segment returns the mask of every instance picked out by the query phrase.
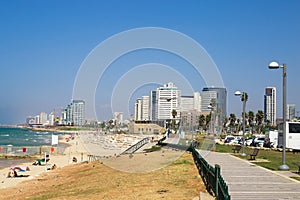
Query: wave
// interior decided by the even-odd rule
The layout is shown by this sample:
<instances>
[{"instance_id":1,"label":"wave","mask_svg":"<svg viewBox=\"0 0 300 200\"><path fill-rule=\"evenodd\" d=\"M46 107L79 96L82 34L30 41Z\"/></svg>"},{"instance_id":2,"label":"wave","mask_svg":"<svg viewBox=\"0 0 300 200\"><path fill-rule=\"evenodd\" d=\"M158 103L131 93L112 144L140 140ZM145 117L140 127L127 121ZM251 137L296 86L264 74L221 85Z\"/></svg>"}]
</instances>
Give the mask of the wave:
<instances>
[{"instance_id":1,"label":"wave","mask_svg":"<svg viewBox=\"0 0 300 200\"><path fill-rule=\"evenodd\" d=\"M2 134L4 135L0 135L0 136L5 137L9 137L11 135L7 134Z\"/></svg>"}]
</instances>

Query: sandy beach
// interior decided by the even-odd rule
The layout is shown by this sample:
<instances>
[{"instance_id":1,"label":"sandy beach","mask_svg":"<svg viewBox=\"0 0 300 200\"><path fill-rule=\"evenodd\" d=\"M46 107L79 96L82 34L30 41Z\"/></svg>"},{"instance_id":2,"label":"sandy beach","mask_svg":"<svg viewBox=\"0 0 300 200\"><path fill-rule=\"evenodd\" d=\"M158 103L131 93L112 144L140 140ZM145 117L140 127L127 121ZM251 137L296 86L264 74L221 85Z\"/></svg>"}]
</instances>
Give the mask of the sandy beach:
<instances>
[{"instance_id":1,"label":"sandy beach","mask_svg":"<svg viewBox=\"0 0 300 200\"><path fill-rule=\"evenodd\" d=\"M75 134L74 139L68 141L67 143L64 138L60 139L60 143L65 143L69 144L62 155L55 154L50 154L50 160L47 165L43 164L39 166L32 165L32 162L22 163L17 166L27 166L31 169L29 171L17 173L20 177L7 178L8 174L10 170L10 166L0 170L0 189L9 187L16 186L24 181L33 179L39 176L43 173L48 173L54 170L48 170L55 164L58 168L77 163L72 161L74 156L76 158L78 163L82 162L87 161L90 154L99 156L108 157L113 157L120 154L129 147L142 139L147 136L135 135L108 135L98 134L95 132L83 131L78 134Z\"/></svg>"},{"instance_id":2,"label":"sandy beach","mask_svg":"<svg viewBox=\"0 0 300 200\"><path fill-rule=\"evenodd\" d=\"M30 170L25 172L17 172L20 177L8 178L7 177L10 170L10 166L5 168L0 170L0 188L6 188L14 186L24 181L32 179L38 177L40 174L49 172L51 170L47 170L47 168L51 168L54 164L58 167L63 167L67 165L72 164L72 158L75 157L80 157L81 153L86 157L87 152L86 151L79 137L75 137L74 139L69 142L70 146L66 148L64 154L62 155L58 155L54 152L52 155L50 152L50 159L46 166L45 164L35 166L31 164L33 164L33 162L28 162L20 164L17 165L20 166L28 166ZM62 140L60 140L60 143L65 142Z\"/></svg>"}]
</instances>

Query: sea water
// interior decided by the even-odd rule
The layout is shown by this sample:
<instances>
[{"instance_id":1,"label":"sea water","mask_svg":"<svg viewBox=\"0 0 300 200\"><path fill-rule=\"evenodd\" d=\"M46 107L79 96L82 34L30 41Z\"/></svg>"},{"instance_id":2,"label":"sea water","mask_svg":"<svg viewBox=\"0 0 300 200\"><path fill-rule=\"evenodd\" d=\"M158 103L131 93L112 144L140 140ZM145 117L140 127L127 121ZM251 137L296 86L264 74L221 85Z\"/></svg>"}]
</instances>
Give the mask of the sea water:
<instances>
[{"instance_id":1,"label":"sea water","mask_svg":"<svg viewBox=\"0 0 300 200\"><path fill-rule=\"evenodd\" d=\"M23 128L0 128L0 146L36 146L51 145L52 135L61 135L64 133L50 132L41 132L33 131Z\"/></svg>"},{"instance_id":2,"label":"sea water","mask_svg":"<svg viewBox=\"0 0 300 200\"><path fill-rule=\"evenodd\" d=\"M51 132L42 132L32 131L27 129L21 128L5 128L1 127L0 130L0 148L3 148L2 152L5 148L20 148L22 151L22 147L30 147L47 146L51 146L52 141L52 134L55 135L61 135L65 133ZM3 157L4 158L0 158L0 169L3 168L8 167L12 165L16 165L16 164L30 161L30 158L18 159L6 159ZM61 145L62 148L64 148L64 145Z\"/></svg>"}]
</instances>

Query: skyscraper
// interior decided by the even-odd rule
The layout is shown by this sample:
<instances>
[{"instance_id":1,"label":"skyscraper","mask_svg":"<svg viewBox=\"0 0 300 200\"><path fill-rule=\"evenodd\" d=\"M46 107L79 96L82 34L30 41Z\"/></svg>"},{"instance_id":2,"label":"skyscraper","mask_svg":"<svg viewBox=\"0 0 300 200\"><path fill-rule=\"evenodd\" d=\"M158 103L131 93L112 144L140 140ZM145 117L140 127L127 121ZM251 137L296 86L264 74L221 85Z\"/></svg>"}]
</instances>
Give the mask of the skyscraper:
<instances>
[{"instance_id":1,"label":"skyscraper","mask_svg":"<svg viewBox=\"0 0 300 200\"><path fill-rule=\"evenodd\" d=\"M210 112L211 110L209 107L212 101L214 98L216 105L214 109L216 115L217 114L215 119L218 126L220 125L224 117L225 118L227 115L227 93L226 88L209 87L205 87L204 89L203 87L201 98L201 111L204 112Z\"/></svg>"},{"instance_id":2,"label":"skyscraper","mask_svg":"<svg viewBox=\"0 0 300 200\"><path fill-rule=\"evenodd\" d=\"M81 100L73 100L72 103L72 108L73 120L73 124L76 126L81 126L85 124L85 101Z\"/></svg>"},{"instance_id":3,"label":"skyscraper","mask_svg":"<svg viewBox=\"0 0 300 200\"><path fill-rule=\"evenodd\" d=\"M296 117L296 105L294 104L287 104L287 113L286 117L287 115L287 120L290 120L291 121L295 119Z\"/></svg>"},{"instance_id":4,"label":"skyscraper","mask_svg":"<svg viewBox=\"0 0 300 200\"><path fill-rule=\"evenodd\" d=\"M149 117L151 121L153 121L157 120L157 113L156 108L157 110L157 104L156 91L154 90L152 91L150 91L149 100Z\"/></svg>"},{"instance_id":5,"label":"skyscraper","mask_svg":"<svg viewBox=\"0 0 300 200\"><path fill-rule=\"evenodd\" d=\"M181 96L180 111L182 112L186 111L190 111L194 109L194 96Z\"/></svg>"},{"instance_id":6,"label":"skyscraper","mask_svg":"<svg viewBox=\"0 0 300 200\"><path fill-rule=\"evenodd\" d=\"M264 122L265 122L269 121L272 125L276 125L276 88L274 87L268 87L265 89L264 102Z\"/></svg>"},{"instance_id":7,"label":"skyscraper","mask_svg":"<svg viewBox=\"0 0 300 200\"><path fill-rule=\"evenodd\" d=\"M170 82L161 87L160 87L156 89L157 107L157 120L164 120L171 119L173 118L172 114L172 110L176 110L177 112L177 118L180 117L180 106L179 102L180 102L181 91L171 82Z\"/></svg>"},{"instance_id":8,"label":"skyscraper","mask_svg":"<svg viewBox=\"0 0 300 200\"><path fill-rule=\"evenodd\" d=\"M137 121L141 121L142 119L142 99L137 99L135 104L134 115L134 120Z\"/></svg>"},{"instance_id":9,"label":"skyscraper","mask_svg":"<svg viewBox=\"0 0 300 200\"><path fill-rule=\"evenodd\" d=\"M149 96L142 96L142 120L148 120L150 119L149 114L149 107L150 109L149 102Z\"/></svg>"}]
</instances>

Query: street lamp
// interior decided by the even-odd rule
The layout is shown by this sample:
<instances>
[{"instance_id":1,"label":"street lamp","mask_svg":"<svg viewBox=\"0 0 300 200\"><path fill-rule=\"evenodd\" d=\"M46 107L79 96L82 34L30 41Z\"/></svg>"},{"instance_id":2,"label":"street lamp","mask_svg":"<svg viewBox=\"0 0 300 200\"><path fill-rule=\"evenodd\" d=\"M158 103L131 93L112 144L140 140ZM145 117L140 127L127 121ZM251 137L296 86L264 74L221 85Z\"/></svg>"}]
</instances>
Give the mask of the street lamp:
<instances>
[{"instance_id":1,"label":"street lamp","mask_svg":"<svg viewBox=\"0 0 300 200\"><path fill-rule=\"evenodd\" d=\"M211 132L213 136L214 134L214 121L213 123L214 119L214 115L213 117L214 111L214 106L210 105L208 105L208 109L212 110L211 111Z\"/></svg>"},{"instance_id":2,"label":"street lamp","mask_svg":"<svg viewBox=\"0 0 300 200\"><path fill-rule=\"evenodd\" d=\"M289 168L286 164L286 75L287 77L286 70L286 64L280 65L279 64L279 63L272 61L269 65L269 69L277 69L282 68L283 70L283 112L283 143L282 160L282 165L277 169L282 170L289 170Z\"/></svg>"},{"instance_id":3,"label":"street lamp","mask_svg":"<svg viewBox=\"0 0 300 200\"><path fill-rule=\"evenodd\" d=\"M236 91L235 94L235 96L241 96L241 99L243 103L243 131L242 146L242 151L241 156L246 156L246 154L244 150L245 142L245 117L246 101L247 101L246 96L247 94L244 92Z\"/></svg>"}]
</instances>

